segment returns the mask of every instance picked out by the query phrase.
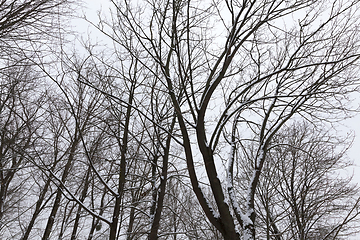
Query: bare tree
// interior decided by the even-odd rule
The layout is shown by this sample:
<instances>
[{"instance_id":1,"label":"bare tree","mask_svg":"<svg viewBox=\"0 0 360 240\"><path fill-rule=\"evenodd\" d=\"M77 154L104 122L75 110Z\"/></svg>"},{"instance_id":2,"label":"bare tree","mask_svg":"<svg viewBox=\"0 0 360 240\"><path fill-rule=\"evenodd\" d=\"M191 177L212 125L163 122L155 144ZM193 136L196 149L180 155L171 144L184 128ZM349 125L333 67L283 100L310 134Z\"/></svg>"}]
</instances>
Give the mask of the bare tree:
<instances>
[{"instance_id":1,"label":"bare tree","mask_svg":"<svg viewBox=\"0 0 360 240\"><path fill-rule=\"evenodd\" d=\"M336 1L243 1L143 1L139 2L113 1L114 9L109 21L101 19L97 27L114 41L117 47L136 59L147 70L146 78L153 77L157 79L159 92L165 88L176 114L181 137L173 139L181 141L193 190L207 218L226 239L254 239L255 235L255 195L273 138L279 130L293 118L301 117L318 124L339 117L346 109L346 95L355 90L358 83L356 67L359 58L358 33L356 28L358 24L357 1L344 2ZM242 198L238 198L234 186L234 164L238 147L250 142L256 152L251 158L247 189ZM204 194L198 176L199 171L205 171L213 200L209 201ZM201 153L204 168L197 166L198 160L196 156ZM224 168L221 162L227 162L228 168Z\"/></svg>"},{"instance_id":2,"label":"bare tree","mask_svg":"<svg viewBox=\"0 0 360 240\"><path fill-rule=\"evenodd\" d=\"M39 75L30 65L23 62L22 65L14 66L8 66L6 70L1 71L0 76L0 83L1 87L0 94L0 181L0 234L17 236L18 232L14 230L17 222L26 218L22 216L27 210L26 203L23 201L30 192L30 188L35 184L30 180L32 173L27 170L32 168L30 152L33 152L37 144L37 136L42 124L40 120L42 113L41 104L45 98L37 91L35 82Z\"/></svg>"},{"instance_id":3,"label":"bare tree","mask_svg":"<svg viewBox=\"0 0 360 240\"><path fill-rule=\"evenodd\" d=\"M29 204L24 199L24 194L29 197L32 188L36 187L36 181L31 181L32 174L36 175L32 164L38 141L43 111L41 107L45 98L41 89L43 77L35 68L31 67L34 63L24 55L42 55L34 52L38 43L48 43L54 32L55 26L59 26L57 16L65 12L62 7L69 1L27 0L29 1L3 0L0 4L0 62L1 96L0 104L1 120L1 164L0 168L1 178L1 211L8 207L13 208L18 207L19 215L10 217L9 232L14 233L13 237L21 235L24 220L29 208L19 209ZM3 226L7 225L7 220L2 219ZM16 221L21 222L17 227L13 227ZM12 196L12 203L8 202L10 196Z\"/></svg>"},{"instance_id":4,"label":"bare tree","mask_svg":"<svg viewBox=\"0 0 360 240\"><path fill-rule=\"evenodd\" d=\"M358 189L351 182L351 178L347 176L342 176L349 164L344 155L349 143L338 137L332 136L327 132L315 129L308 124L301 124L297 123L281 130L273 139L273 146L269 150L268 157L259 186L257 196L257 210L259 231L263 225L267 239L335 239L347 233L350 218L353 221L358 219L359 212L358 199Z\"/></svg>"}]
</instances>

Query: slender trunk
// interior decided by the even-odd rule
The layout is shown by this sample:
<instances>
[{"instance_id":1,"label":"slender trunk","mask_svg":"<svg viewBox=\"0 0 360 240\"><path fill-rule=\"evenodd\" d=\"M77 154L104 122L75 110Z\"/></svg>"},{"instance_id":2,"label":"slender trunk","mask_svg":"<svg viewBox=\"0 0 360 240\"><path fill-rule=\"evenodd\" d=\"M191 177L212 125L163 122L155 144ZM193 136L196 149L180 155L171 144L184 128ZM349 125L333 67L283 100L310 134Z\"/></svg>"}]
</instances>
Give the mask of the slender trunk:
<instances>
[{"instance_id":1,"label":"slender trunk","mask_svg":"<svg viewBox=\"0 0 360 240\"><path fill-rule=\"evenodd\" d=\"M116 238L119 218L121 206L121 202L125 183L126 161L126 157L128 142L129 127L132 108L133 97L135 88L135 82L133 82L131 86L131 87L126 114L125 118L124 131L123 135L122 142L120 145L121 150L120 169L118 187L118 192L116 196L115 197L115 205L113 213L112 221L110 227L110 233L109 240L115 240Z\"/></svg>"},{"instance_id":2,"label":"slender trunk","mask_svg":"<svg viewBox=\"0 0 360 240\"><path fill-rule=\"evenodd\" d=\"M84 187L80 198L80 202L84 202L89 186L89 180L91 169L90 165L87 170L84 182ZM82 208L81 206L78 206L77 212L75 220L71 237L71 240L76 240L76 236L79 223L80 219L80 216Z\"/></svg>"},{"instance_id":3,"label":"slender trunk","mask_svg":"<svg viewBox=\"0 0 360 240\"><path fill-rule=\"evenodd\" d=\"M48 201L52 198L52 195L50 196L44 205L43 206L44 199L45 201L46 194L51 183L51 177L48 177L45 184L43 189L41 191L35 207L35 210L29 223L23 236L21 240L28 240L31 231L34 225L37 218L47 202ZM55 140L53 144L54 148L54 158L55 160L51 168L51 171L55 171L54 170L59 162L58 155L58 151L56 142Z\"/></svg>"},{"instance_id":4,"label":"slender trunk","mask_svg":"<svg viewBox=\"0 0 360 240\"><path fill-rule=\"evenodd\" d=\"M50 233L51 233L55 218L57 212L60 205L60 204L62 193L59 188L56 193L56 196L51 213L48 219L48 220L44 234L42 238L42 240L49 240Z\"/></svg>"},{"instance_id":5,"label":"slender trunk","mask_svg":"<svg viewBox=\"0 0 360 240\"><path fill-rule=\"evenodd\" d=\"M156 176L158 164L158 160L159 156L157 155L160 153L156 153L152 161L152 169L151 173L152 175L151 179L152 189L152 203L150 209L150 217L151 215L153 219L154 218L157 202L158 191L156 185Z\"/></svg>"},{"instance_id":6,"label":"slender trunk","mask_svg":"<svg viewBox=\"0 0 360 240\"><path fill-rule=\"evenodd\" d=\"M43 203L45 199L46 193L50 185L51 181L50 177L46 182L44 187L41 192L38 200L35 207L35 210L30 221L22 238L22 240L28 240L30 233L35 223L36 218L38 217L43 208L42 203Z\"/></svg>"},{"instance_id":7,"label":"slender trunk","mask_svg":"<svg viewBox=\"0 0 360 240\"><path fill-rule=\"evenodd\" d=\"M110 227L110 235L109 240L114 240L116 239L117 229L119 218L121 206L121 201L123 193L125 182L126 160L127 141L128 133L128 128L126 128L124 133L122 148L121 152L120 169L118 185L118 191L116 196L115 197L115 203L112 220ZM129 121L127 118L126 123L126 127L128 127ZM129 113L130 111L131 110L129 106Z\"/></svg>"},{"instance_id":8,"label":"slender trunk","mask_svg":"<svg viewBox=\"0 0 360 240\"><path fill-rule=\"evenodd\" d=\"M127 231L127 240L129 240L133 239L133 235L132 233L135 217L135 207L132 207L130 211L129 219L129 223ZM134 197L133 199L132 206L134 206L136 201L134 199L136 198Z\"/></svg>"},{"instance_id":9,"label":"slender trunk","mask_svg":"<svg viewBox=\"0 0 360 240\"><path fill-rule=\"evenodd\" d=\"M100 230L101 226L101 224L100 219L96 219L94 216L92 223L92 224L88 238L88 240L92 240L95 230ZM106 189L108 188L104 187L104 192L102 196L101 201L99 215L102 216L105 210L104 204L104 200L107 192L106 193Z\"/></svg>"},{"instance_id":10,"label":"slender trunk","mask_svg":"<svg viewBox=\"0 0 360 240\"><path fill-rule=\"evenodd\" d=\"M55 220L56 215L60 206L61 199L63 194L62 192L63 188L62 184L65 184L68 175L70 171L71 166L73 162L76 148L78 144L79 140L75 138L74 142L72 144L70 151L68 160L64 168L64 171L61 180L61 182L57 189L56 194L55 200L49 217L48 220L42 240L49 240L50 234L52 230Z\"/></svg>"},{"instance_id":11,"label":"slender trunk","mask_svg":"<svg viewBox=\"0 0 360 240\"><path fill-rule=\"evenodd\" d=\"M164 150L163 163L161 176L160 183L160 191L159 196L157 200L157 206L156 211L152 214L154 214L154 218L152 223L151 230L149 236L149 240L155 240L157 239L158 231L160 224L159 224L163 207L163 203L165 195L166 186L167 178L168 165L170 149L170 145L172 137L171 134L168 134L166 142L166 146ZM174 115L172 122L171 127L169 132L172 133L176 120L176 116Z\"/></svg>"},{"instance_id":12,"label":"slender trunk","mask_svg":"<svg viewBox=\"0 0 360 240\"><path fill-rule=\"evenodd\" d=\"M72 202L70 201L68 201L64 207L63 218L61 222L61 226L60 231L58 238L58 240L62 240L65 232L67 228L69 221L69 219L72 215L72 213L76 205L74 205L70 207L69 204L70 206Z\"/></svg>"}]
</instances>

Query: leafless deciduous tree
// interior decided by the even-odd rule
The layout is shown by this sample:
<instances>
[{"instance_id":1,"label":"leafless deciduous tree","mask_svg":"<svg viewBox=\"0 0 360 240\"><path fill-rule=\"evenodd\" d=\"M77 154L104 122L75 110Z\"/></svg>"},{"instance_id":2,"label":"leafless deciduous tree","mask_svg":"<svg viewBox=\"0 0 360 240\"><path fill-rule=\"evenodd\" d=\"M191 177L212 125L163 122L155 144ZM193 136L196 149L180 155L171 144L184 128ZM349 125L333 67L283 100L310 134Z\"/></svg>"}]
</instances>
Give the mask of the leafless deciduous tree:
<instances>
[{"instance_id":1,"label":"leafless deciduous tree","mask_svg":"<svg viewBox=\"0 0 360 240\"><path fill-rule=\"evenodd\" d=\"M226 239L254 239L255 235L255 195L273 138L279 130L294 118L304 118L316 124L331 120L330 116L337 117L346 110L346 95L355 90L358 81L356 68L359 57L357 1L272 1L245 1L113 1L114 9L109 21L101 20L97 27L114 41L117 47L136 59L147 71L146 77L157 78L158 90L165 89L175 110L181 137L179 139L183 148L192 188L207 218ZM251 160L250 177L246 184L245 201L240 201L234 190L234 164L238 147L250 141L256 151ZM214 201L209 201L203 191L198 177L199 171L205 171ZM197 167L197 153L201 154L204 168ZM227 170L222 167L222 161L228 164ZM157 107L163 108L160 102Z\"/></svg>"},{"instance_id":2,"label":"leafless deciduous tree","mask_svg":"<svg viewBox=\"0 0 360 240\"><path fill-rule=\"evenodd\" d=\"M34 174L27 170L32 167L30 160L31 156L37 141L37 134L42 124L40 120L42 112L40 104L44 101L44 96L36 90L38 73L32 69L30 65L24 64L24 66L19 65L15 66L8 66L6 70L1 71L0 78L0 146L0 234L9 235L17 238L16 221L22 221L22 214L28 210L25 200L27 195L31 192L30 188L34 185L31 174Z\"/></svg>"},{"instance_id":3,"label":"leafless deciduous tree","mask_svg":"<svg viewBox=\"0 0 360 240\"><path fill-rule=\"evenodd\" d=\"M259 232L268 239L338 239L342 237L346 238L348 233L352 231L351 224L347 224L350 219L358 221L359 209L358 200L359 196L357 187L350 183L351 179L346 174L346 170L350 163L346 159L345 153L348 147L349 140L343 139L330 135L329 132L318 130L306 123L297 123L282 130L274 137L272 146L269 150L260 181L256 196L258 223ZM243 152L249 152L251 148L243 149Z\"/></svg>"}]
</instances>

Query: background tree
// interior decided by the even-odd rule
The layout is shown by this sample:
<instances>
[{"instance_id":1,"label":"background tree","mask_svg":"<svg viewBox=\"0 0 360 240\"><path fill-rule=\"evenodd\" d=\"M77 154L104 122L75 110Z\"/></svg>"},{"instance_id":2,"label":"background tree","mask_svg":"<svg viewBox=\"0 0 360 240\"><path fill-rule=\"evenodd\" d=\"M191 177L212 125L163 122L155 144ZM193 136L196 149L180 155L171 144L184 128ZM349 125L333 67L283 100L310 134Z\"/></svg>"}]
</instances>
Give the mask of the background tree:
<instances>
[{"instance_id":1,"label":"background tree","mask_svg":"<svg viewBox=\"0 0 360 240\"><path fill-rule=\"evenodd\" d=\"M350 225L344 224L350 219L354 220L359 214L358 197L358 190L355 185L351 184L351 179L345 173L349 165L345 153L348 147L346 140L340 139L322 130L317 129L306 123L296 123L280 131L273 139L273 147L269 150L267 163L264 168L257 194L257 210L259 230L263 227L265 231L263 235L270 239L338 239L344 235L346 239Z\"/></svg>"},{"instance_id":2,"label":"background tree","mask_svg":"<svg viewBox=\"0 0 360 240\"><path fill-rule=\"evenodd\" d=\"M37 144L37 137L42 124L41 121L43 112L41 106L44 100L44 96L36 90L36 80L39 74L29 65L24 63L24 65L8 66L6 70L1 71L0 76L0 83L1 87L0 94L0 173L0 233L16 237L18 233L14 230L17 221L21 221L24 219L22 215L29 210L25 201L34 184L31 180L33 172L27 170L33 167L31 163L31 153L34 151Z\"/></svg>"}]
</instances>

